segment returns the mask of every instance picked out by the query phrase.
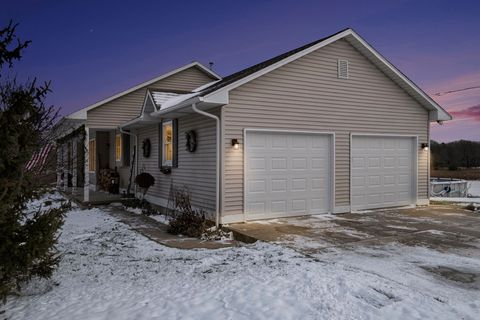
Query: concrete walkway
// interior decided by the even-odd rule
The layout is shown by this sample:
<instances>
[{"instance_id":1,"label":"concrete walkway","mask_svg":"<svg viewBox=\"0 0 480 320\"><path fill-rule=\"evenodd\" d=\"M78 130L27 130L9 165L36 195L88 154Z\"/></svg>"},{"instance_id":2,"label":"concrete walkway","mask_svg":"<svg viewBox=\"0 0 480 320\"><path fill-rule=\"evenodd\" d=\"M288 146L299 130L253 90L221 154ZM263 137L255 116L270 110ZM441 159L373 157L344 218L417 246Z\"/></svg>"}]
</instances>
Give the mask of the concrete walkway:
<instances>
[{"instance_id":1,"label":"concrete walkway","mask_svg":"<svg viewBox=\"0 0 480 320\"><path fill-rule=\"evenodd\" d=\"M235 241L219 241L203 240L195 238L184 237L176 235L173 235L167 232L167 225L159 222L145 215L128 212L119 207L111 205L109 206L101 207L104 211L126 224L136 231L148 238L156 242L169 247L180 249L217 249L235 246L239 244Z\"/></svg>"},{"instance_id":2,"label":"concrete walkway","mask_svg":"<svg viewBox=\"0 0 480 320\"><path fill-rule=\"evenodd\" d=\"M404 209L376 210L338 215L325 215L278 219L239 224L232 224L227 227L235 232L236 237L250 242L260 240L278 243L306 253L317 253L330 248L356 246L360 245L371 246L386 244L395 242L411 246L423 246L442 251L459 248L471 250L472 254L480 254L480 213L475 213L458 207L446 205Z\"/></svg>"}]
</instances>

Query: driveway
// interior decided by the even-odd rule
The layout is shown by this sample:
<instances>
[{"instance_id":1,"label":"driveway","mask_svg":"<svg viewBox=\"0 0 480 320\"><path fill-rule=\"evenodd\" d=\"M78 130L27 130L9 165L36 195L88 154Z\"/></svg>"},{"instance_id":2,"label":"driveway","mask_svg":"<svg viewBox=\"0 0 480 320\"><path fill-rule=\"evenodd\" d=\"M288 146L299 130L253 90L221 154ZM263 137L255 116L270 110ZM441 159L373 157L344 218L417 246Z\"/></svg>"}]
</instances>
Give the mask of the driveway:
<instances>
[{"instance_id":1,"label":"driveway","mask_svg":"<svg viewBox=\"0 0 480 320\"><path fill-rule=\"evenodd\" d=\"M230 225L229 228L236 232L236 237L252 241L259 240L276 243L293 249L320 262L333 254L339 263L350 263L363 272L379 273L378 269L393 264L394 269L409 265L416 266L409 274L421 277L423 273L428 273L448 288L462 288L477 293L480 288L480 272L477 268L467 267L467 261L476 261L480 255L480 214L459 207L446 205L433 205L428 207L365 211L338 215L327 215L277 219ZM363 262L359 264L356 263L369 257L375 261L371 265ZM440 259L431 259L432 252L438 252ZM391 277L394 273L386 271L383 277ZM361 256L352 260L348 261L351 256ZM453 261L452 256L456 257Z\"/></svg>"},{"instance_id":2,"label":"driveway","mask_svg":"<svg viewBox=\"0 0 480 320\"><path fill-rule=\"evenodd\" d=\"M480 254L480 214L459 207L442 205L434 205L427 207L365 211L338 215L325 215L278 219L231 225L228 227L248 240L260 240L279 243L306 253L319 253L330 248L357 246L373 246L391 243L399 243L409 246L422 246L440 251L453 250L461 248L473 253Z\"/></svg>"}]
</instances>

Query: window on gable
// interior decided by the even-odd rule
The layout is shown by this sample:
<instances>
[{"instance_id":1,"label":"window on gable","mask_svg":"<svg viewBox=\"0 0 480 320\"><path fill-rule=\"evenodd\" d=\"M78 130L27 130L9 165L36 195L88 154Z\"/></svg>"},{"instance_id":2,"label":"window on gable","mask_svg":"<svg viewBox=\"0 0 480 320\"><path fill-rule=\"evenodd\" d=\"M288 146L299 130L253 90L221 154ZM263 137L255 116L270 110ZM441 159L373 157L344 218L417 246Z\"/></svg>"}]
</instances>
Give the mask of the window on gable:
<instances>
[{"instance_id":1,"label":"window on gable","mask_svg":"<svg viewBox=\"0 0 480 320\"><path fill-rule=\"evenodd\" d=\"M120 133L117 133L115 137L115 158L117 162L121 161L122 159L122 137Z\"/></svg>"},{"instance_id":2,"label":"window on gable","mask_svg":"<svg viewBox=\"0 0 480 320\"><path fill-rule=\"evenodd\" d=\"M173 125L172 121L167 121L162 123L162 165L165 166L172 166L173 162L173 150L174 144L173 129Z\"/></svg>"}]
</instances>

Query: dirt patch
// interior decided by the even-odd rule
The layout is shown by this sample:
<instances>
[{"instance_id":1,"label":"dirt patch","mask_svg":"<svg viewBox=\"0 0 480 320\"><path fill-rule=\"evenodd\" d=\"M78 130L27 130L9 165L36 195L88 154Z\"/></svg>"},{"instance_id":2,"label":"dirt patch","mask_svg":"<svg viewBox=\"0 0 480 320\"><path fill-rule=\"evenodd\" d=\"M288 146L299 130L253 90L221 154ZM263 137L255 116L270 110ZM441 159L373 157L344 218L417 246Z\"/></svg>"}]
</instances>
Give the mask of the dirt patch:
<instances>
[{"instance_id":1,"label":"dirt patch","mask_svg":"<svg viewBox=\"0 0 480 320\"><path fill-rule=\"evenodd\" d=\"M464 284L472 284L476 282L478 275L474 273L462 271L452 268L444 266L438 266L434 267L426 266L421 266L421 268L429 272L447 279L453 281L458 282Z\"/></svg>"},{"instance_id":2,"label":"dirt patch","mask_svg":"<svg viewBox=\"0 0 480 320\"><path fill-rule=\"evenodd\" d=\"M431 170L431 177L442 178L467 179L465 180L480 180L480 169L476 169L471 168L467 169L463 169L453 170L443 169Z\"/></svg>"}]
</instances>

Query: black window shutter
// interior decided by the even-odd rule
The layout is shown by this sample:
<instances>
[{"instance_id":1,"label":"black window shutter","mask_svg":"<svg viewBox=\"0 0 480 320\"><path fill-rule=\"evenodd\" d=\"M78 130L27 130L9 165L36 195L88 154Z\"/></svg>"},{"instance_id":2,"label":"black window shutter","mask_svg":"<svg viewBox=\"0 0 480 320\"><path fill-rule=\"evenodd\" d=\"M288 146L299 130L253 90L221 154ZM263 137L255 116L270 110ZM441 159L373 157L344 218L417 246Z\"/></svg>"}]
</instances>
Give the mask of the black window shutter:
<instances>
[{"instance_id":1,"label":"black window shutter","mask_svg":"<svg viewBox=\"0 0 480 320\"><path fill-rule=\"evenodd\" d=\"M161 122L159 123L158 132L158 168L162 168L162 161L163 143L163 123Z\"/></svg>"},{"instance_id":2,"label":"black window shutter","mask_svg":"<svg viewBox=\"0 0 480 320\"><path fill-rule=\"evenodd\" d=\"M177 168L178 168L178 119L174 119L173 121L172 119L173 138L173 156L172 167Z\"/></svg>"},{"instance_id":3,"label":"black window shutter","mask_svg":"<svg viewBox=\"0 0 480 320\"><path fill-rule=\"evenodd\" d=\"M130 166L130 135L126 134L122 134L122 144L123 148L122 152L123 158L123 166Z\"/></svg>"}]
</instances>

